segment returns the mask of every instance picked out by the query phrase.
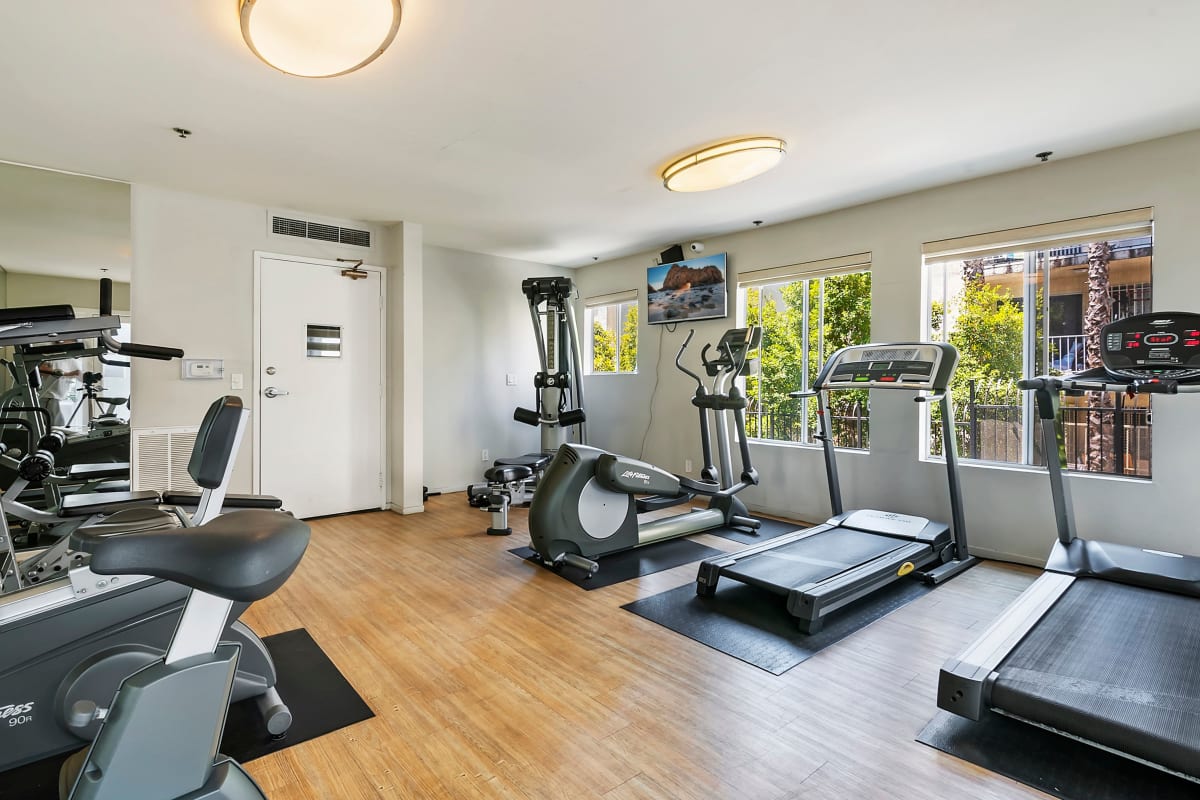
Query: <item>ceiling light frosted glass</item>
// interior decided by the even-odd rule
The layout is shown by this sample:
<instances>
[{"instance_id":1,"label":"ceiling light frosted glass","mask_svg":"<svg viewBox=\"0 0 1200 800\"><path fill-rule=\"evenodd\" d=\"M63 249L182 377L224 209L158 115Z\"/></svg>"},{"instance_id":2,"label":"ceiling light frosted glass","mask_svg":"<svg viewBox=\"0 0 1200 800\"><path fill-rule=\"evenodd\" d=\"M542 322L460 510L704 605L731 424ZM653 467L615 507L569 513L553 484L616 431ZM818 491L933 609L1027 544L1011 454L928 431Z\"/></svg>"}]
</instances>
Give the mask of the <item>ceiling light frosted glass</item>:
<instances>
[{"instance_id":1,"label":"ceiling light frosted glass","mask_svg":"<svg viewBox=\"0 0 1200 800\"><path fill-rule=\"evenodd\" d=\"M333 77L357 70L377 58L394 40L400 21L401 9L399 0L240 0L241 29L246 42L252 51L267 64L283 72L303 77Z\"/></svg>"},{"instance_id":2,"label":"ceiling light frosted glass","mask_svg":"<svg viewBox=\"0 0 1200 800\"><path fill-rule=\"evenodd\" d=\"M671 191L684 192L708 191L736 184L761 174L776 166L786 153L786 144L782 139L771 137L753 137L713 145L679 159L663 170L662 175L664 186Z\"/></svg>"}]
</instances>

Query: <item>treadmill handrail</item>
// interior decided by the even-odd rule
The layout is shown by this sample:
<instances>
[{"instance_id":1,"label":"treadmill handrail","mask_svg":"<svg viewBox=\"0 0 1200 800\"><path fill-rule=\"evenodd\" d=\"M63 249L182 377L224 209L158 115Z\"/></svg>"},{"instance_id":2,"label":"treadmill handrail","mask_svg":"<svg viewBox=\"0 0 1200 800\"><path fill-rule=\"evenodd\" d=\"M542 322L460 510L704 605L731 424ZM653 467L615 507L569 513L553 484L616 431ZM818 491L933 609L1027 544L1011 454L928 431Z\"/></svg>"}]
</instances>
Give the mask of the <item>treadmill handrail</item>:
<instances>
[{"instance_id":1,"label":"treadmill handrail","mask_svg":"<svg viewBox=\"0 0 1200 800\"><path fill-rule=\"evenodd\" d=\"M1029 391L1035 391L1043 388L1053 391L1090 392L1114 392L1130 394L1141 394L1158 393L1165 394L1200 393L1200 382L1185 382L1168 377L1160 378L1132 379L1114 377L1105 371L1103 366L1071 375L1061 376L1045 375L1018 380L1018 388Z\"/></svg>"}]
</instances>

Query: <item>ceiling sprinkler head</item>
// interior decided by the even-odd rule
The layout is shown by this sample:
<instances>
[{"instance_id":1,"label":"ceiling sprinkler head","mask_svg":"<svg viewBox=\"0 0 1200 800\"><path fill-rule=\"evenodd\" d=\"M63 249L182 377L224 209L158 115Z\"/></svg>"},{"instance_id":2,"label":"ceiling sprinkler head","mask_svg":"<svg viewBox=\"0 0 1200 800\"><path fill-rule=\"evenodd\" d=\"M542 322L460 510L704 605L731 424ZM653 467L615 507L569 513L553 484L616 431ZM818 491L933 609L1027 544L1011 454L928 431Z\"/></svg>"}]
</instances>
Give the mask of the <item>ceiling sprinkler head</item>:
<instances>
[{"instance_id":1,"label":"ceiling sprinkler head","mask_svg":"<svg viewBox=\"0 0 1200 800\"><path fill-rule=\"evenodd\" d=\"M181 127L173 127L172 130L179 138L184 139L188 138L192 135L192 131Z\"/></svg>"},{"instance_id":2,"label":"ceiling sprinkler head","mask_svg":"<svg viewBox=\"0 0 1200 800\"><path fill-rule=\"evenodd\" d=\"M1048 161L1051 155L1053 155L1053 151L1043 151L1036 154L1035 153L1035 157L1039 159L1043 163Z\"/></svg>"}]
</instances>

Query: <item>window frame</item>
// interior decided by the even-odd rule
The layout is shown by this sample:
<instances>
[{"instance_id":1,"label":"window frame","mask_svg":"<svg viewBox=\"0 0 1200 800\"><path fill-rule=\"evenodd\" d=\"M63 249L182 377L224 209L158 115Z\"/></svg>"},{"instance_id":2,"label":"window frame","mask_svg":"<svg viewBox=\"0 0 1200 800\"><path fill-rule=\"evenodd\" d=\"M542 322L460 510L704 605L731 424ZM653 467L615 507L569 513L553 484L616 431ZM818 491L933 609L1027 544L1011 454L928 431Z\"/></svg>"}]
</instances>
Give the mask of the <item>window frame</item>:
<instances>
[{"instance_id":1,"label":"window frame","mask_svg":"<svg viewBox=\"0 0 1200 800\"><path fill-rule=\"evenodd\" d=\"M950 299L947 278L952 267L968 259L1003 254L1019 255L1023 276L1020 294L1012 294L1024 309L1036 308L1042 316L1039 326L1038 314L1022 314L1022 378L1046 374L1060 368L1052 366L1051 344L1051 299L1071 294L1052 295L1054 260L1060 256L1062 248L1101 241L1113 242L1148 237L1150 251L1149 280L1128 284L1109 284L1110 297L1122 291L1130 296L1122 298L1136 311L1141 303L1149 311L1153 306L1153 262L1155 239L1153 208L1145 208L932 242L923 244L921 267L922 289L921 327L923 339L948 342L952 329L946 320ZM1008 461L971 456L961 447L958 458L965 467L1040 472L1047 466L1036 462L1041 435L1033 393L1022 391L1020 461ZM1150 444L1146 475L1083 469L1068 465L1064 470L1072 475L1146 483L1153 480L1153 425L1149 429ZM944 455L933 452L933 409L927 408L921 416L918 451L922 461L944 462ZM931 308L935 299L943 303L943 321L941 333L933 333ZM935 290L934 265L941 265L940 296ZM1085 305L1080 314L1086 316L1086 279L1083 292ZM1153 419L1149 405L1146 410L1147 421ZM1044 298L1040 307L1037 301L1039 290Z\"/></svg>"},{"instance_id":2,"label":"window frame","mask_svg":"<svg viewBox=\"0 0 1200 800\"><path fill-rule=\"evenodd\" d=\"M804 289L803 336L806 345L800 357L802 374L814 379L831 353L824 352L825 289L823 283L824 279L854 274L866 274L873 277L872 254L866 252L856 254L739 273L737 280L737 325L748 325L747 290L776 288L802 281L806 283L819 280L823 284L819 290L820 306L817 310L819 328L817 362L812 362L813 356L807 344L810 337L810 318L812 314L809 289ZM747 441L751 444L819 449L821 444L809 429L807 422L812 398L803 398L798 415L803 421L799 440L763 437L747 434ZM870 454L869 432L865 448L835 445L835 449L849 453ZM738 384L744 394L748 396L746 385L749 376L738 378ZM873 301L867 316L873 324ZM869 420L869 402L865 419Z\"/></svg>"},{"instance_id":3,"label":"window frame","mask_svg":"<svg viewBox=\"0 0 1200 800\"><path fill-rule=\"evenodd\" d=\"M638 346L641 340L642 316L637 289L586 298L584 302L583 327L584 375L593 376L638 375ZM617 322L615 328L614 369L597 371L594 365L594 323L595 317L600 311L614 308ZM633 370L621 370L621 341L625 323L631 306L637 313L636 339Z\"/></svg>"}]
</instances>

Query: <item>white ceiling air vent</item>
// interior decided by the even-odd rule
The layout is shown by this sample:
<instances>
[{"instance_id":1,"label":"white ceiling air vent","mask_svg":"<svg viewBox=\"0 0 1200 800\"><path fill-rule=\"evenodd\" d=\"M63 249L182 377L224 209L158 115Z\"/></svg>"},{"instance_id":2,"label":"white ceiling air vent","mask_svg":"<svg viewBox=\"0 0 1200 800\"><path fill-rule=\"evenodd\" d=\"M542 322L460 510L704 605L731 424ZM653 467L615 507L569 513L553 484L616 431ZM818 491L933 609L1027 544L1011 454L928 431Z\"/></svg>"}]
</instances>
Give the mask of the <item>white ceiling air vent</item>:
<instances>
[{"instance_id":1,"label":"white ceiling air vent","mask_svg":"<svg viewBox=\"0 0 1200 800\"><path fill-rule=\"evenodd\" d=\"M270 214L270 232L277 235L290 236L365 248L371 248L372 235L370 230L348 227L285 216Z\"/></svg>"},{"instance_id":2,"label":"white ceiling air vent","mask_svg":"<svg viewBox=\"0 0 1200 800\"><path fill-rule=\"evenodd\" d=\"M131 470L132 488L136 491L142 490L184 492L195 492L200 490L187 471L188 465L198 432L198 427L134 429L131 433Z\"/></svg>"}]
</instances>

